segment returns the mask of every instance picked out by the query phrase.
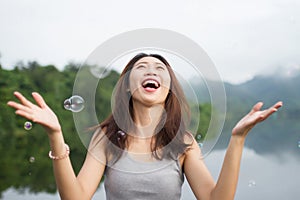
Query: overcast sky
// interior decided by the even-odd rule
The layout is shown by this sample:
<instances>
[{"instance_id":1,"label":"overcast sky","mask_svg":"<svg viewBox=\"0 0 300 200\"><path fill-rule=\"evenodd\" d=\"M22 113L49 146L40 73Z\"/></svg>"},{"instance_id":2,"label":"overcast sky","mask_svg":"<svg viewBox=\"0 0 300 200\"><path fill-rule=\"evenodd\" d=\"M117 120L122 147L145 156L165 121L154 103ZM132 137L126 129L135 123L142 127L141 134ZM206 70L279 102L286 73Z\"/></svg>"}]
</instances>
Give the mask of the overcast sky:
<instances>
[{"instance_id":1,"label":"overcast sky","mask_svg":"<svg viewBox=\"0 0 300 200\"><path fill-rule=\"evenodd\" d=\"M4 68L10 69L19 61L27 62L35 60L43 65L52 64L61 69L70 61L83 62L89 56L91 52L108 39L123 32L141 28L161 28L171 30L183 34L198 43L207 53L213 61L223 80L233 83L239 83L252 78L257 73L271 73L280 65L290 75L291 70L300 70L300 3L296 0L258 0L236 1L230 0L222 1L212 0L208 1L192 0L153 0L149 1L137 0L111 0L107 1L95 0L78 1L72 0L0 0L0 51L1 55L0 62Z\"/></svg>"}]
</instances>

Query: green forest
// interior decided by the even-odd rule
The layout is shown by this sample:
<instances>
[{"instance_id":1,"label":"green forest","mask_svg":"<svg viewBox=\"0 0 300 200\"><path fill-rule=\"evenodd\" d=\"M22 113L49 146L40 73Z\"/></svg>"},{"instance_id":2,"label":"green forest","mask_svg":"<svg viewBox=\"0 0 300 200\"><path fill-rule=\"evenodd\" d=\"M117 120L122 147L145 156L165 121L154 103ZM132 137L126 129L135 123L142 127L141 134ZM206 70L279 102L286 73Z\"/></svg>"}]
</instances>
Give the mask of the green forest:
<instances>
[{"instance_id":1,"label":"green forest","mask_svg":"<svg viewBox=\"0 0 300 200\"><path fill-rule=\"evenodd\" d=\"M78 172L85 158L86 150L76 131L73 118L73 113L65 109L63 105L64 100L72 96L74 81L80 65L75 63L70 63L65 66L63 70L59 70L53 65L42 66L36 62L29 62L26 64L20 63L11 70L3 69L0 64L0 140L0 153L1 157L0 162L0 194L7 189L12 187L21 191L28 188L30 192L41 192L56 193L56 187L52 169L52 165L51 161L48 157L49 148L48 138L42 127L37 124L33 124L32 130L24 130L25 119L16 115L13 109L8 107L6 103L10 100L16 100L13 95L13 91L19 91L27 98L32 100L31 93L35 91L40 93L44 98L46 102L54 111L57 115L61 123L65 139L71 148L71 152L70 156L75 172ZM98 116L99 122L111 113L111 95L114 87L117 82L119 75L116 71L112 71L109 75L101 80L102 87L96 93L96 112L102 115ZM211 106L207 102L199 106L201 115L200 117L203 124L208 124L200 127L194 136L200 140L199 134L205 134L208 127L210 116ZM200 135L203 139L205 135Z\"/></svg>"}]
</instances>

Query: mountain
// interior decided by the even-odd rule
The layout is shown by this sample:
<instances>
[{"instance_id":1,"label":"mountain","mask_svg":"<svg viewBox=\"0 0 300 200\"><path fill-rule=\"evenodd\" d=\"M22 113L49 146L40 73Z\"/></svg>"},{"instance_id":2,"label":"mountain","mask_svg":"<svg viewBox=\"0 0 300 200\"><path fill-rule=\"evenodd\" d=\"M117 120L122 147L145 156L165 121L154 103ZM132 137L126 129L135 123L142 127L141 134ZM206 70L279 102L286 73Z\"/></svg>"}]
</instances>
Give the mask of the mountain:
<instances>
[{"instance_id":1,"label":"mountain","mask_svg":"<svg viewBox=\"0 0 300 200\"><path fill-rule=\"evenodd\" d=\"M259 153L273 153L278 151L279 153L284 150L299 154L298 142L300 141L300 73L295 73L289 76L257 76L250 80L244 83L236 85L223 82L226 94L227 108L225 124L221 135L215 148L224 148L227 146L231 131L237 121L251 110L252 106L259 101L265 102L263 108L266 108L272 105L278 101L283 101L283 107L264 122L256 126L247 137L246 143L245 145ZM193 81L192 88L198 88L196 92L197 97L203 101L210 102L208 90L202 82L197 83ZM218 83L208 82L208 84L216 84Z\"/></svg>"}]
</instances>

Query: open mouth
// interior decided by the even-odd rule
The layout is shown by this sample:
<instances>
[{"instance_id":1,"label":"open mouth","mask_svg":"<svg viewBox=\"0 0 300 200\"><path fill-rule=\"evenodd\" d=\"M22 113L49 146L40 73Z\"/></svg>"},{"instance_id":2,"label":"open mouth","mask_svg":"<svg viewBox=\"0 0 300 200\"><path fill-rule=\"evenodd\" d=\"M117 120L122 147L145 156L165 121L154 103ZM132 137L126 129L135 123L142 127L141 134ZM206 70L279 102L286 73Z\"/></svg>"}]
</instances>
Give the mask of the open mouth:
<instances>
[{"instance_id":1,"label":"open mouth","mask_svg":"<svg viewBox=\"0 0 300 200\"><path fill-rule=\"evenodd\" d=\"M155 90L159 88L160 87L160 83L156 80L152 79L145 79L147 80L143 81L142 86L143 88L148 89Z\"/></svg>"}]
</instances>

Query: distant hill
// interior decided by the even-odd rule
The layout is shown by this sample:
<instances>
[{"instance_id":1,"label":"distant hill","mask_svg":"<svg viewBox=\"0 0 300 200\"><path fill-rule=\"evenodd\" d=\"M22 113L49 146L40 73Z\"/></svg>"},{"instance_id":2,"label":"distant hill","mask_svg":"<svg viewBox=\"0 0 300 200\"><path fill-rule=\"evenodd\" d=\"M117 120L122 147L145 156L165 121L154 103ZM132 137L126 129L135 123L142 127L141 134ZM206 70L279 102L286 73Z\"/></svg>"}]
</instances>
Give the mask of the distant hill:
<instances>
[{"instance_id":1,"label":"distant hill","mask_svg":"<svg viewBox=\"0 0 300 200\"><path fill-rule=\"evenodd\" d=\"M285 150L299 154L298 140L300 142L300 73L295 73L288 76L257 76L250 80L244 83L236 85L228 83L224 83L227 100L227 109L226 120L223 132L217 144L216 148L223 148L227 146L231 131L236 122L251 109L254 104L259 101L264 102L264 108L268 107L279 101L283 101L284 105L280 110L265 122L256 126L249 135L246 141L246 146L260 153L273 153L277 151L279 152ZM209 94L203 83L193 81L193 88L198 88L196 94L200 100L209 102Z\"/></svg>"}]
</instances>

